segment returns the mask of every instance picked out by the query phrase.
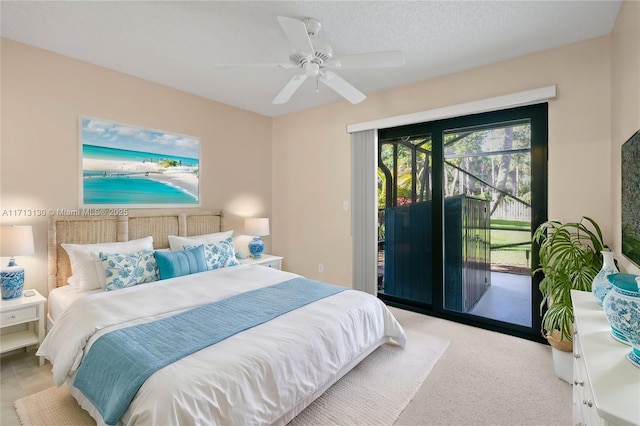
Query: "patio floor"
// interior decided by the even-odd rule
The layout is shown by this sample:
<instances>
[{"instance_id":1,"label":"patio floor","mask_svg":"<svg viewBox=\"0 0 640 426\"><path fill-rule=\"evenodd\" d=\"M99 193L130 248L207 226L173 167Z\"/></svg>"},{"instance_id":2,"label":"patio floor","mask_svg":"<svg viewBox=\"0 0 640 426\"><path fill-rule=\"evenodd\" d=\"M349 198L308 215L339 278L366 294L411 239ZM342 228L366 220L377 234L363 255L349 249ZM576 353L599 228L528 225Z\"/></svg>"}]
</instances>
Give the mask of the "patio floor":
<instances>
[{"instance_id":1,"label":"patio floor","mask_svg":"<svg viewBox=\"0 0 640 426\"><path fill-rule=\"evenodd\" d=\"M491 272L491 284L482 297L469 313L475 315L498 320L510 323L531 327L531 275L525 275L515 274L500 272Z\"/></svg>"}]
</instances>

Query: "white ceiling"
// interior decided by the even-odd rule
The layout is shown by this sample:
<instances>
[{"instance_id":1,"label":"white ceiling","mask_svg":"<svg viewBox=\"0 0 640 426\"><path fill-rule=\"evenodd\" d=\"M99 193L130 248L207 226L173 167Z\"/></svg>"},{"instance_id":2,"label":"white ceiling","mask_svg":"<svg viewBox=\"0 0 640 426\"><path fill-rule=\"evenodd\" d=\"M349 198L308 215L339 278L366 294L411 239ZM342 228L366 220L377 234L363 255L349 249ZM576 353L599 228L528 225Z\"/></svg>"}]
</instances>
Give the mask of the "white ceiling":
<instances>
[{"instance_id":1,"label":"white ceiling","mask_svg":"<svg viewBox=\"0 0 640 426\"><path fill-rule=\"evenodd\" d=\"M334 56L398 49L404 53L406 64L401 68L336 71L339 75L366 94L492 63L523 55L609 34L622 4L619 0L591 1L240 1L2 1L0 6L2 36L267 116L276 116L344 100L325 86L320 86L317 93L315 81L309 78L285 105L273 105L271 101L298 70L274 68L219 67L220 64L288 62L289 43L277 20L279 15L297 18L314 17L324 25L318 37L333 46Z\"/></svg>"}]
</instances>

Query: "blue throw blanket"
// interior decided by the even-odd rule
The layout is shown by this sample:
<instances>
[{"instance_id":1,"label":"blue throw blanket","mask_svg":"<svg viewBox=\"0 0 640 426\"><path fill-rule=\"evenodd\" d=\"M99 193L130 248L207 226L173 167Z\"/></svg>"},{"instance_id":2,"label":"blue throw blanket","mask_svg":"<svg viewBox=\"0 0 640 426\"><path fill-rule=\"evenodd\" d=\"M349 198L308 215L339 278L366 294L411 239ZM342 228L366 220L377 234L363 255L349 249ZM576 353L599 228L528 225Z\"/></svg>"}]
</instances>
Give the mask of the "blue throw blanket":
<instances>
[{"instance_id":1,"label":"blue throw blanket","mask_svg":"<svg viewBox=\"0 0 640 426\"><path fill-rule=\"evenodd\" d=\"M96 340L84 358L73 383L97 409L107 424L112 425L117 423L146 379L156 371L184 357L250 328L262 324L290 311L347 289L301 278L297 278L277 284L244 293L216 302L204 305L176 315L151 322L109 332Z\"/></svg>"}]
</instances>

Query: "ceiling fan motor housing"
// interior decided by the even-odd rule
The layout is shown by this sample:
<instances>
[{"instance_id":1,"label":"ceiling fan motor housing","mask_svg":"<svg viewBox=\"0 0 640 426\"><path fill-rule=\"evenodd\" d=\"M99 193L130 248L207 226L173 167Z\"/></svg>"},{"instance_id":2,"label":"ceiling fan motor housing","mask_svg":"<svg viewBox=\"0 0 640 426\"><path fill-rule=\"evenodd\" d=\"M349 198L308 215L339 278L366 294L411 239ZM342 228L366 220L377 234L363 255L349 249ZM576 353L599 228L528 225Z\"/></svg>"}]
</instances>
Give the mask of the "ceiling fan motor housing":
<instances>
[{"instance_id":1,"label":"ceiling fan motor housing","mask_svg":"<svg viewBox=\"0 0 640 426\"><path fill-rule=\"evenodd\" d=\"M316 19L307 17L302 21L304 24L311 43L314 50L312 59L308 57L307 52L293 52L289 58L291 63L297 66L302 66L309 62L312 62L320 66L326 61L332 59L333 53L331 46L327 43L316 38L322 26L320 22Z\"/></svg>"},{"instance_id":2,"label":"ceiling fan motor housing","mask_svg":"<svg viewBox=\"0 0 640 426\"><path fill-rule=\"evenodd\" d=\"M315 39L311 39L314 50L314 57L310 61L321 65L325 62L331 59L333 55L332 49L330 45L320 40L313 38ZM302 65L309 60L307 56L304 52L294 52L288 57L291 63L297 66Z\"/></svg>"}]
</instances>

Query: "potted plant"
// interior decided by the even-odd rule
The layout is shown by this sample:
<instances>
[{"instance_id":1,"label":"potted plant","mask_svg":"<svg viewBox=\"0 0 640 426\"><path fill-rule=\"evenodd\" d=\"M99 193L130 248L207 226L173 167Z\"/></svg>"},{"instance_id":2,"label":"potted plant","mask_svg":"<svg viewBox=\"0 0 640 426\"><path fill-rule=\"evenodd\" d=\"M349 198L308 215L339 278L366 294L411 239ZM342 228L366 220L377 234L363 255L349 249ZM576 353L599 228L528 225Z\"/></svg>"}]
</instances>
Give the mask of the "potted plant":
<instances>
[{"instance_id":1,"label":"potted plant","mask_svg":"<svg viewBox=\"0 0 640 426\"><path fill-rule=\"evenodd\" d=\"M542 316L542 333L552 346L560 350L568 352L572 351L572 325L574 317L570 293L571 289L586 291L590 291L593 280L602 267L603 263L601 251L607 247L603 240L601 229L595 221L588 217L582 217L581 221L564 223L554 220L546 221L538 227L533 235L533 241L539 245L539 265L532 274L541 273L545 274L539 286L543 298L540 308Z\"/></svg>"}]
</instances>

